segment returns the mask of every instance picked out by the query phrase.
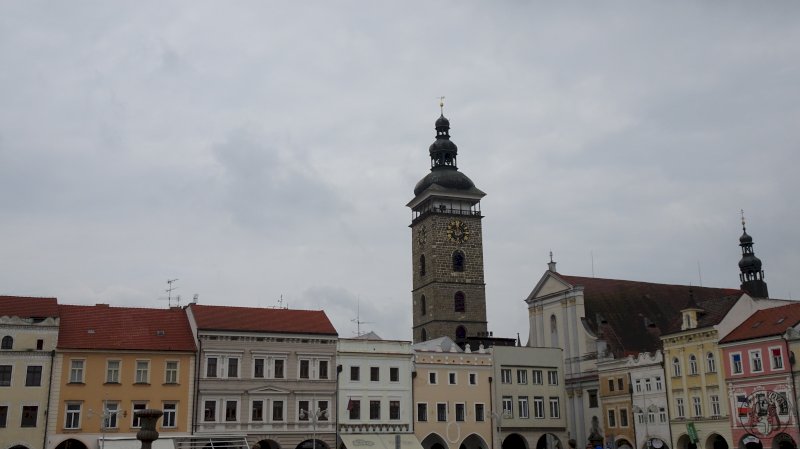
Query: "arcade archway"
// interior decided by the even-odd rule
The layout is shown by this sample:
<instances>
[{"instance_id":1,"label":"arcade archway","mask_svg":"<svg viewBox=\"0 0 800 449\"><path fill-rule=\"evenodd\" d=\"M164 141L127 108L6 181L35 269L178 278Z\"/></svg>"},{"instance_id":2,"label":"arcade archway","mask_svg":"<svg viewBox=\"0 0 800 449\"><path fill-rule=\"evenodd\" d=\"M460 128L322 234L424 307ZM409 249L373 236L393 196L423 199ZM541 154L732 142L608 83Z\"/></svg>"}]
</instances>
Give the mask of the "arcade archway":
<instances>
[{"instance_id":1,"label":"arcade archway","mask_svg":"<svg viewBox=\"0 0 800 449\"><path fill-rule=\"evenodd\" d=\"M425 449L447 449L448 446L444 439L439 435L435 433L431 433L421 441L421 446Z\"/></svg>"},{"instance_id":2,"label":"arcade archway","mask_svg":"<svg viewBox=\"0 0 800 449\"><path fill-rule=\"evenodd\" d=\"M263 439L265 440L261 440L257 443L260 449L281 449L279 444L275 441L270 439Z\"/></svg>"},{"instance_id":3,"label":"arcade archway","mask_svg":"<svg viewBox=\"0 0 800 449\"><path fill-rule=\"evenodd\" d=\"M528 449L527 442L522 436L516 433L512 433L505 438L502 443L502 449Z\"/></svg>"},{"instance_id":4,"label":"arcade archway","mask_svg":"<svg viewBox=\"0 0 800 449\"><path fill-rule=\"evenodd\" d=\"M471 434L463 440L460 446L460 449L489 449L489 445L478 435L473 433Z\"/></svg>"},{"instance_id":5,"label":"arcade archway","mask_svg":"<svg viewBox=\"0 0 800 449\"><path fill-rule=\"evenodd\" d=\"M329 449L328 445L324 441L317 439L309 439L304 441L297 445L295 449Z\"/></svg>"},{"instance_id":6,"label":"arcade archway","mask_svg":"<svg viewBox=\"0 0 800 449\"><path fill-rule=\"evenodd\" d=\"M82 442L78 440L72 439L67 440L63 441L58 445L57 444L56 449L88 449L86 445Z\"/></svg>"},{"instance_id":7,"label":"arcade archway","mask_svg":"<svg viewBox=\"0 0 800 449\"><path fill-rule=\"evenodd\" d=\"M780 433L773 438L772 445L772 449L797 449L797 444L791 436L785 433Z\"/></svg>"},{"instance_id":8,"label":"arcade archway","mask_svg":"<svg viewBox=\"0 0 800 449\"><path fill-rule=\"evenodd\" d=\"M556 435L549 433L544 433L538 440L536 445L536 449L563 449L562 445L559 439Z\"/></svg>"}]
</instances>

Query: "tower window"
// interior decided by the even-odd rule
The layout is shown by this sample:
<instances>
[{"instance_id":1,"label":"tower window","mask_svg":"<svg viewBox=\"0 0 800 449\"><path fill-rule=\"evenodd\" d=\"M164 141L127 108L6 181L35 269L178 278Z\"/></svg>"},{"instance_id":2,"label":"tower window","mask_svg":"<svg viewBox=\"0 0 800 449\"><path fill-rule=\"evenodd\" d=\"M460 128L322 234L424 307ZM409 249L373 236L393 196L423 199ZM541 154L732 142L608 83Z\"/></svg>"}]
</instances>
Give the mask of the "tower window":
<instances>
[{"instance_id":1,"label":"tower window","mask_svg":"<svg viewBox=\"0 0 800 449\"><path fill-rule=\"evenodd\" d=\"M458 250L453 253L453 272L464 272L465 257L463 251Z\"/></svg>"},{"instance_id":2,"label":"tower window","mask_svg":"<svg viewBox=\"0 0 800 449\"><path fill-rule=\"evenodd\" d=\"M466 330L464 326L458 326L456 329L456 334L455 332L456 338L457 340L461 340L466 338Z\"/></svg>"},{"instance_id":3,"label":"tower window","mask_svg":"<svg viewBox=\"0 0 800 449\"><path fill-rule=\"evenodd\" d=\"M426 299L425 295L422 295L420 299L420 309L421 315L426 315L426 308L427 310L426 303Z\"/></svg>"},{"instance_id":4,"label":"tower window","mask_svg":"<svg viewBox=\"0 0 800 449\"><path fill-rule=\"evenodd\" d=\"M454 298L454 311L457 312L465 312L465 296L463 292L459 291L455 293Z\"/></svg>"},{"instance_id":5,"label":"tower window","mask_svg":"<svg viewBox=\"0 0 800 449\"><path fill-rule=\"evenodd\" d=\"M424 255L421 255L419 261L419 272L420 276L425 276L426 272L426 260Z\"/></svg>"},{"instance_id":6,"label":"tower window","mask_svg":"<svg viewBox=\"0 0 800 449\"><path fill-rule=\"evenodd\" d=\"M423 328L421 331L421 341L427 341L427 331Z\"/></svg>"}]
</instances>

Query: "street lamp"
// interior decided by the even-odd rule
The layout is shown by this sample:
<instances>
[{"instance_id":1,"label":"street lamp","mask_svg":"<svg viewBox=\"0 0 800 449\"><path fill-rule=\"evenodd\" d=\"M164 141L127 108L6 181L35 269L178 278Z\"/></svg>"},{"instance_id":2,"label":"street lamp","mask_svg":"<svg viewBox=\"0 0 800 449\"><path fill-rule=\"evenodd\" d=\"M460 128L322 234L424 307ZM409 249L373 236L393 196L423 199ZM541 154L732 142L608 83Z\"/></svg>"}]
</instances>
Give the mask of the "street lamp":
<instances>
[{"instance_id":1,"label":"street lamp","mask_svg":"<svg viewBox=\"0 0 800 449\"><path fill-rule=\"evenodd\" d=\"M122 410L111 410L107 408L107 404L104 404L103 408L102 413L96 415L101 416L101 433L102 437L101 444L101 449L104 449L106 430L110 428L106 425L110 422L111 417L118 415L124 411ZM95 415L96 413L91 409L89 409L90 414Z\"/></svg>"},{"instance_id":2,"label":"street lamp","mask_svg":"<svg viewBox=\"0 0 800 449\"><path fill-rule=\"evenodd\" d=\"M311 414L308 410L300 409L299 417L310 418L312 422L312 448L316 449L316 426L318 420L328 420L328 410L322 410L318 408Z\"/></svg>"}]
</instances>

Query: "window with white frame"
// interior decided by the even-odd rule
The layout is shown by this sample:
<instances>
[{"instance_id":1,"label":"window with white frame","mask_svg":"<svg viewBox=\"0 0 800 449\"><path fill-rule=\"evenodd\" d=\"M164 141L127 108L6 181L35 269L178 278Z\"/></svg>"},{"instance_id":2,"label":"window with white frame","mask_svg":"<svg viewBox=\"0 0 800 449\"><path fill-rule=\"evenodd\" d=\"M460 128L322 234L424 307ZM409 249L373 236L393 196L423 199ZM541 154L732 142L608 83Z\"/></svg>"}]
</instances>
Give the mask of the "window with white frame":
<instances>
[{"instance_id":1,"label":"window with white frame","mask_svg":"<svg viewBox=\"0 0 800 449\"><path fill-rule=\"evenodd\" d=\"M636 379L634 382L634 387L636 392L641 392L642 390L641 379Z\"/></svg>"},{"instance_id":2,"label":"window with white frame","mask_svg":"<svg viewBox=\"0 0 800 449\"><path fill-rule=\"evenodd\" d=\"M178 384L178 375L179 361L165 361L165 384Z\"/></svg>"},{"instance_id":3,"label":"window with white frame","mask_svg":"<svg viewBox=\"0 0 800 449\"><path fill-rule=\"evenodd\" d=\"M558 372L555 370L549 370L548 373L548 384L551 385L558 385Z\"/></svg>"},{"instance_id":4,"label":"window with white frame","mask_svg":"<svg viewBox=\"0 0 800 449\"><path fill-rule=\"evenodd\" d=\"M217 421L217 400L205 400L204 403L204 410L203 421L208 422L213 422Z\"/></svg>"},{"instance_id":5,"label":"window with white frame","mask_svg":"<svg viewBox=\"0 0 800 449\"><path fill-rule=\"evenodd\" d=\"M652 391L651 380L650 378L646 378L645 381L645 390L648 392Z\"/></svg>"},{"instance_id":6,"label":"window with white frame","mask_svg":"<svg viewBox=\"0 0 800 449\"><path fill-rule=\"evenodd\" d=\"M542 419L545 417L544 412L544 397L539 396L535 396L533 400L533 406L534 418L538 419Z\"/></svg>"},{"instance_id":7,"label":"window with white frame","mask_svg":"<svg viewBox=\"0 0 800 449\"><path fill-rule=\"evenodd\" d=\"M662 408L659 408L659 419L661 423L665 423L667 420L667 415L666 410L664 407L660 407Z\"/></svg>"},{"instance_id":8,"label":"window with white frame","mask_svg":"<svg viewBox=\"0 0 800 449\"><path fill-rule=\"evenodd\" d=\"M272 421L279 422L284 421L284 406L285 400L272 400Z\"/></svg>"},{"instance_id":9,"label":"window with white frame","mask_svg":"<svg viewBox=\"0 0 800 449\"><path fill-rule=\"evenodd\" d=\"M636 419L639 424L644 424L645 420L644 413L641 409L637 409L639 410L634 412Z\"/></svg>"},{"instance_id":10,"label":"window with white frame","mask_svg":"<svg viewBox=\"0 0 800 449\"><path fill-rule=\"evenodd\" d=\"M149 370L150 360L136 360L135 365L135 383L140 384L149 384Z\"/></svg>"},{"instance_id":11,"label":"window with white frame","mask_svg":"<svg viewBox=\"0 0 800 449\"><path fill-rule=\"evenodd\" d=\"M400 401L398 400L390 400L389 403L389 419L392 420L399 420L400 418Z\"/></svg>"},{"instance_id":12,"label":"window with white frame","mask_svg":"<svg viewBox=\"0 0 800 449\"><path fill-rule=\"evenodd\" d=\"M455 372L449 372L448 375L448 384L452 385L456 385L457 383L457 376Z\"/></svg>"},{"instance_id":13,"label":"window with white frame","mask_svg":"<svg viewBox=\"0 0 800 449\"><path fill-rule=\"evenodd\" d=\"M318 421L329 421L329 401L325 400L316 400L316 410L318 414Z\"/></svg>"},{"instance_id":14,"label":"window with white frame","mask_svg":"<svg viewBox=\"0 0 800 449\"><path fill-rule=\"evenodd\" d=\"M701 417L702 415L702 411L701 398L698 396L693 396L692 399L694 417Z\"/></svg>"},{"instance_id":15,"label":"window with white frame","mask_svg":"<svg viewBox=\"0 0 800 449\"><path fill-rule=\"evenodd\" d=\"M628 422L628 410L625 408L621 408L619 411L619 415L620 427L628 427L629 423Z\"/></svg>"},{"instance_id":16,"label":"window with white frame","mask_svg":"<svg viewBox=\"0 0 800 449\"><path fill-rule=\"evenodd\" d=\"M711 412L712 416L717 417L721 415L720 401L718 395L710 395Z\"/></svg>"},{"instance_id":17,"label":"window with white frame","mask_svg":"<svg viewBox=\"0 0 800 449\"><path fill-rule=\"evenodd\" d=\"M517 369L517 383L520 384L527 384L528 380L528 376L527 375L528 373L526 369Z\"/></svg>"},{"instance_id":18,"label":"window with white frame","mask_svg":"<svg viewBox=\"0 0 800 449\"><path fill-rule=\"evenodd\" d=\"M239 378L239 358L233 357L229 357L227 360L227 378Z\"/></svg>"},{"instance_id":19,"label":"window with white frame","mask_svg":"<svg viewBox=\"0 0 800 449\"><path fill-rule=\"evenodd\" d=\"M417 421L420 422L425 422L428 420L427 407L427 403L418 403L417 406Z\"/></svg>"},{"instance_id":20,"label":"window with white frame","mask_svg":"<svg viewBox=\"0 0 800 449\"><path fill-rule=\"evenodd\" d=\"M322 380L327 380L329 377L329 360L317 360L317 369L316 374L317 374L316 378Z\"/></svg>"},{"instance_id":21,"label":"window with white frame","mask_svg":"<svg viewBox=\"0 0 800 449\"><path fill-rule=\"evenodd\" d=\"M674 357L672 363L673 377L680 377L681 375L681 367L680 360L676 357Z\"/></svg>"},{"instance_id":22,"label":"window with white frame","mask_svg":"<svg viewBox=\"0 0 800 449\"><path fill-rule=\"evenodd\" d=\"M763 364L761 354L761 350L749 350L751 372L763 372Z\"/></svg>"},{"instance_id":23,"label":"window with white frame","mask_svg":"<svg viewBox=\"0 0 800 449\"><path fill-rule=\"evenodd\" d=\"M264 422L264 406L265 400L252 400L251 405L251 422Z\"/></svg>"},{"instance_id":24,"label":"window with white frame","mask_svg":"<svg viewBox=\"0 0 800 449\"><path fill-rule=\"evenodd\" d=\"M469 377L468 375L470 385L477 385L477 374L475 373L469 373Z\"/></svg>"},{"instance_id":25,"label":"window with white frame","mask_svg":"<svg viewBox=\"0 0 800 449\"><path fill-rule=\"evenodd\" d=\"M380 380L380 368L378 367L372 366L374 367L370 367L370 381L373 382L379 382Z\"/></svg>"},{"instance_id":26,"label":"window with white frame","mask_svg":"<svg viewBox=\"0 0 800 449\"><path fill-rule=\"evenodd\" d=\"M475 410L475 421L477 422L481 422L485 421L485 404L481 403L476 403L474 404Z\"/></svg>"},{"instance_id":27,"label":"window with white frame","mask_svg":"<svg viewBox=\"0 0 800 449\"><path fill-rule=\"evenodd\" d=\"M114 429L118 428L118 416L120 411L119 407L119 403L115 401L104 401L103 407L102 428L105 429Z\"/></svg>"},{"instance_id":28,"label":"window with white frame","mask_svg":"<svg viewBox=\"0 0 800 449\"><path fill-rule=\"evenodd\" d=\"M428 378L429 384L435 385L436 383L437 385L437 372L433 371L432 370L429 374Z\"/></svg>"},{"instance_id":29,"label":"window with white frame","mask_svg":"<svg viewBox=\"0 0 800 449\"><path fill-rule=\"evenodd\" d=\"M207 356L206 359L206 378L215 378L219 377L218 372L218 363L219 359L215 356Z\"/></svg>"},{"instance_id":30,"label":"window with white frame","mask_svg":"<svg viewBox=\"0 0 800 449\"><path fill-rule=\"evenodd\" d=\"M262 357L253 358L253 378L265 378L266 376L265 361L266 359Z\"/></svg>"},{"instance_id":31,"label":"window with white frame","mask_svg":"<svg viewBox=\"0 0 800 449\"><path fill-rule=\"evenodd\" d=\"M277 358L275 359L271 359L270 368L271 368L270 373L270 378L275 379L281 379L285 378L285 371L286 359Z\"/></svg>"},{"instance_id":32,"label":"window with white frame","mask_svg":"<svg viewBox=\"0 0 800 449\"><path fill-rule=\"evenodd\" d=\"M106 383L116 384L120 383L120 378L121 360L106 360Z\"/></svg>"},{"instance_id":33,"label":"window with white frame","mask_svg":"<svg viewBox=\"0 0 800 449\"><path fill-rule=\"evenodd\" d=\"M689 374L692 375L697 375L698 373L697 360L696 355L692 354L689 357Z\"/></svg>"},{"instance_id":34,"label":"window with white frame","mask_svg":"<svg viewBox=\"0 0 800 449\"><path fill-rule=\"evenodd\" d=\"M440 422L447 422L447 404L445 403L437 403L437 421Z\"/></svg>"},{"instance_id":35,"label":"window with white frame","mask_svg":"<svg viewBox=\"0 0 800 449\"><path fill-rule=\"evenodd\" d=\"M654 406L651 406L648 410L648 422L651 423L655 423L655 411L656 411Z\"/></svg>"},{"instance_id":36,"label":"window with white frame","mask_svg":"<svg viewBox=\"0 0 800 449\"><path fill-rule=\"evenodd\" d=\"M771 367L772 370L782 370L784 366L783 361L781 347L773 347L769 349L770 353Z\"/></svg>"},{"instance_id":37,"label":"window with white frame","mask_svg":"<svg viewBox=\"0 0 800 449\"><path fill-rule=\"evenodd\" d=\"M743 372L742 359L741 353L731 353L731 358L732 374L740 374Z\"/></svg>"},{"instance_id":38,"label":"window with white frame","mask_svg":"<svg viewBox=\"0 0 800 449\"><path fill-rule=\"evenodd\" d=\"M136 412L141 411L147 409L147 402L141 401L134 401L131 408L132 422L131 427L136 428L141 427L141 419Z\"/></svg>"},{"instance_id":39,"label":"window with white frame","mask_svg":"<svg viewBox=\"0 0 800 449\"><path fill-rule=\"evenodd\" d=\"M381 420L381 411L382 407L381 404L381 400L369 400L369 410L370 420Z\"/></svg>"},{"instance_id":40,"label":"window with white frame","mask_svg":"<svg viewBox=\"0 0 800 449\"><path fill-rule=\"evenodd\" d=\"M504 418L513 418L513 398L510 396L502 396L502 409Z\"/></svg>"},{"instance_id":41,"label":"window with white frame","mask_svg":"<svg viewBox=\"0 0 800 449\"><path fill-rule=\"evenodd\" d=\"M234 422L238 421L238 400L224 400L225 408L225 422Z\"/></svg>"},{"instance_id":42,"label":"window with white frame","mask_svg":"<svg viewBox=\"0 0 800 449\"><path fill-rule=\"evenodd\" d=\"M532 370L532 383L535 385L539 385L543 384L543 377L542 370L541 370L536 369Z\"/></svg>"},{"instance_id":43,"label":"window with white frame","mask_svg":"<svg viewBox=\"0 0 800 449\"><path fill-rule=\"evenodd\" d=\"M70 364L70 383L84 383L84 374L85 360L81 359L71 359Z\"/></svg>"},{"instance_id":44,"label":"window with white frame","mask_svg":"<svg viewBox=\"0 0 800 449\"><path fill-rule=\"evenodd\" d=\"M527 396L518 396L518 418L529 418L529 405Z\"/></svg>"},{"instance_id":45,"label":"window with white frame","mask_svg":"<svg viewBox=\"0 0 800 449\"><path fill-rule=\"evenodd\" d=\"M706 369L708 373L715 373L716 371L716 363L714 354L712 352L708 352L706 358L706 360L707 364Z\"/></svg>"},{"instance_id":46,"label":"window with white frame","mask_svg":"<svg viewBox=\"0 0 800 449\"><path fill-rule=\"evenodd\" d=\"M501 369L501 383L506 384L511 384L512 382L512 370L510 369Z\"/></svg>"},{"instance_id":47,"label":"window with white frame","mask_svg":"<svg viewBox=\"0 0 800 449\"><path fill-rule=\"evenodd\" d=\"M164 402L163 405L162 428L175 428L177 425L177 403L173 402Z\"/></svg>"},{"instance_id":48,"label":"window with white frame","mask_svg":"<svg viewBox=\"0 0 800 449\"><path fill-rule=\"evenodd\" d=\"M663 385L661 376L656 376L655 379L655 387L656 391L660 391L663 389Z\"/></svg>"},{"instance_id":49,"label":"window with white frame","mask_svg":"<svg viewBox=\"0 0 800 449\"><path fill-rule=\"evenodd\" d=\"M390 379L389 377L390 382L399 382L399 374L400 370L399 367L390 367Z\"/></svg>"},{"instance_id":50,"label":"window with white frame","mask_svg":"<svg viewBox=\"0 0 800 449\"><path fill-rule=\"evenodd\" d=\"M679 398L675 398L676 412L676 416L679 418L685 418L685 409L684 398L678 397Z\"/></svg>"},{"instance_id":51,"label":"window with white frame","mask_svg":"<svg viewBox=\"0 0 800 449\"><path fill-rule=\"evenodd\" d=\"M606 412L608 413L608 418L607 425L610 427L616 427L616 410L614 409L610 409Z\"/></svg>"},{"instance_id":52,"label":"window with white frame","mask_svg":"<svg viewBox=\"0 0 800 449\"><path fill-rule=\"evenodd\" d=\"M466 415L465 408L465 403L456 403L455 406L455 420L458 422L464 422L465 420Z\"/></svg>"},{"instance_id":53,"label":"window with white frame","mask_svg":"<svg viewBox=\"0 0 800 449\"><path fill-rule=\"evenodd\" d=\"M560 418L560 402L559 397L549 397L549 404L550 418Z\"/></svg>"},{"instance_id":54,"label":"window with white frame","mask_svg":"<svg viewBox=\"0 0 800 449\"><path fill-rule=\"evenodd\" d=\"M80 429L81 419L81 413L82 403L78 402L67 402L66 405L65 423L64 428L67 429Z\"/></svg>"},{"instance_id":55,"label":"window with white frame","mask_svg":"<svg viewBox=\"0 0 800 449\"><path fill-rule=\"evenodd\" d=\"M329 379L330 373L330 361L328 358L306 357L300 357L298 361L298 379L325 380ZM376 375L380 376L378 367L370 367L370 381L376 381ZM353 379L351 375L351 380L360 380L358 379ZM359 367L350 367L354 369Z\"/></svg>"}]
</instances>

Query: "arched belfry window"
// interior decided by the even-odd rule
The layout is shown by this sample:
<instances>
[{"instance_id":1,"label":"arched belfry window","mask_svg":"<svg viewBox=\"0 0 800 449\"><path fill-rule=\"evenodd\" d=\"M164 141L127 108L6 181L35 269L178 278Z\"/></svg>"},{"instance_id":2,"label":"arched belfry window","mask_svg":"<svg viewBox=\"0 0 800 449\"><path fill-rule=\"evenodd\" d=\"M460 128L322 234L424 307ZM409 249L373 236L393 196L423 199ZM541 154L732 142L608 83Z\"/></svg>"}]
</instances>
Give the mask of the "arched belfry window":
<instances>
[{"instance_id":1,"label":"arched belfry window","mask_svg":"<svg viewBox=\"0 0 800 449\"><path fill-rule=\"evenodd\" d=\"M465 263L465 256L463 252L458 250L453 253L452 259L453 257L453 272L463 272Z\"/></svg>"},{"instance_id":2,"label":"arched belfry window","mask_svg":"<svg viewBox=\"0 0 800 449\"><path fill-rule=\"evenodd\" d=\"M419 262L419 272L420 276L425 276L426 272L426 260L424 255L420 255Z\"/></svg>"},{"instance_id":3,"label":"arched belfry window","mask_svg":"<svg viewBox=\"0 0 800 449\"><path fill-rule=\"evenodd\" d=\"M455 333L457 341L458 340L462 340L466 338L466 331L465 327L460 325L456 329L456 333Z\"/></svg>"},{"instance_id":4,"label":"arched belfry window","mask_svg":"<svg viewBox=\"0 0 800 449\"><path fill-rule=\"evenodd\" d=\"M557 323L557 319L554 314L550 316L551 347L559 347L559 337Z\"/></svg>"},{"instance_id":5,"label":"arched belfry window","mask_svg":"<svg viewBox=\"0 0 800 449\"><path fill-rule=\"evenodd\" d=\"M691 354L689 358L689 373L690 375L694 375L698 374L697 359L695 355Z\"/></svg>"},{"instance_id":6,"label":"arched belfry window","mask_svg":"<svg viewBox=\"0 0 800 449\"><path fill-rule=\"evenodd\" d=\"M463 292L459 291L455 293L454 298L454 311L457 312L465 312L465 295Z\"/></svg>"},{"instance_id":7,"label":"arched belfry window","mask_svg":"<svg viewBox=\"0 0 800 449\"><path fill-rule=\"evenodd\" d=\"M426 303L426 299L425 295L422 295L420 299L420 311L421 315L426 315L427 306Z\"/></svg>"},{"instance_id":8,"label":"arched belfry window","mask_svg":"<svg viewBox=\"0 0 800 449\"><path fill-rule=\"evenodd\" d=\"M3 349L13 349L13 338L10 336L4 336L2 339L2 343L0 344L0 348Z\"/></svg>"},{"instance_id":9,"label":"arched belfry window","mask_svg":"<svg viewBox=\"0 0 800 449\"><path fill-rule=\"evenodd\" d=\"M707 372L712 373L716 372L716 364L714 355L712 352L708 352L707 355Z\"/></svg>"}]
</instances>

